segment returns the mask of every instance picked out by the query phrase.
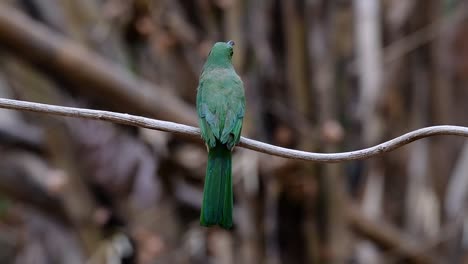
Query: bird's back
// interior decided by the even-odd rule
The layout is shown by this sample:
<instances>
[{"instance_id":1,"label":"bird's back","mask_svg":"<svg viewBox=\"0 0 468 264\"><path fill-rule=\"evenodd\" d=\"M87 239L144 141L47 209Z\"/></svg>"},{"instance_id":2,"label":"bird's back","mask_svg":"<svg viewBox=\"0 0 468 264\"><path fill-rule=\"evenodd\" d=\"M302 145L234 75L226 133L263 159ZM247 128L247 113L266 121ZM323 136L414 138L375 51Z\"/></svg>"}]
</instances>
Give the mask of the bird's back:
<instances>
[{"instance_id":1,"label":"bird's back","mask_svg":"<svg viewBox=\"0 0 468 264\"><path fill-rule=\"evenodd\" d=\"M231 132L236 139L240 136L240 129L236 129L236 126L242 126L242 121L244 114L245 104L245 100L243 84L240 78L233 69L212 69L202 73L197 93L197 111L199 116L200 122L207 122L209 131L204 131L201 124L202 134L212 133L217 140L224 141L222 138Z\"/></svg>"}]
</instances>

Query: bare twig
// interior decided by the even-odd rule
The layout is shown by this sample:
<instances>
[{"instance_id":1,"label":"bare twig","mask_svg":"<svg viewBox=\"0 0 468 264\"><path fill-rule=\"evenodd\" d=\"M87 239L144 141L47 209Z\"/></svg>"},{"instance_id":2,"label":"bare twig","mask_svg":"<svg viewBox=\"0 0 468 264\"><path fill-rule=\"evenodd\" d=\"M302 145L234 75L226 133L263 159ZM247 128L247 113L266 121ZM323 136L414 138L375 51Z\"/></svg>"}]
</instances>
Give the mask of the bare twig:
<instances>
[{"instance_id":1,"label":"bare twig","mask_svg":"<svg viewBox=\"0 0 468 264\"><path fill-rule=\"evenodd\" d=\"M128 110L139 114L143 114L158 118L166 118L178 122L192 125L196 124L196 115L193 107L181 100L167 88L161 87L132 75L129 71L113 64L99 55L52 31L43 25L35 22L30 18L1 1L0 8L0 43L21 58L38 66L38 69L43 69L51 72L74 84L68 87L78 93L99 100L105 99L104 103L113 102L109 106L119 110L122 105Z\"/></svg>"},{"instance_id":2,"label":"bare twig","mask_svg":"<svg viewBox=\"0 0 468 264\"><path fill-rule=\"evenodd\" d=\"M375 146L364 149L354 151L337 153L316 153L290 149L276 146L243 137L237 146L268 154L293 159L328 163L332 163L369 158L383 153L388 152L422 138L439 135L451 135L468 137L468 127L445 125L421 128ZM75 117L99 120L163 131L195 138L200 136L199 129L191 126L132 115L107 111L68 107L59 106L15 100L0 98L0 108L20 110L57 115L62 116Z\"/></svg>"}]
</instances>

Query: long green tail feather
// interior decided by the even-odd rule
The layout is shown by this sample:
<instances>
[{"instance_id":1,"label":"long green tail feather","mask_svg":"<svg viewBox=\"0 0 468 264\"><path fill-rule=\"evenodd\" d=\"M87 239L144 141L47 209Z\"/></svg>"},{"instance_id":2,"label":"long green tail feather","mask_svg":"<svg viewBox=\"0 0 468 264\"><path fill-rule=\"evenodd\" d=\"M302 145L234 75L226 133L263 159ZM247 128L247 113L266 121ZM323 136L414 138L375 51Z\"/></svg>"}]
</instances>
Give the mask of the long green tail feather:
<instances>
[{"instance_id":1,"label":"long green tail feather","mask_svg":"<svg viewBox=\"0 0 468 264\"><path fill-rule=\"evenodd\" d=\"M202 206L200 218L200 224L203 226L207 226L218 225L226 229L232 228L232 214L233 202L232 181L231 172L232 174L231 161L231 151L225 146L218 141L215 147L209 149L208 159L206 173Z\"/></svg>"}]
</instances>

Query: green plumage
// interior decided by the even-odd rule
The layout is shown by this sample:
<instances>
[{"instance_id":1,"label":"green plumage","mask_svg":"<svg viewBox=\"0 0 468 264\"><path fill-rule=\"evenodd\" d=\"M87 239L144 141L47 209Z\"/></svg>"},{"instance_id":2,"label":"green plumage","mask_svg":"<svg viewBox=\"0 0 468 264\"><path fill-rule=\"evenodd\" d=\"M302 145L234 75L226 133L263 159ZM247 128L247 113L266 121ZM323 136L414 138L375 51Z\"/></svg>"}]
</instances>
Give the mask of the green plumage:
<instances>
[{"instance_id":1,"label":"green plumage","mask_svg":"<svg viewBox=\"0 0 468 264\"><path fill-rule=\"evenodd\" d=\"M232 218L233 196L232 192L231 161L231 151L221 144L218 144L217 146L209 150L204 190L204 194L200 218L201 225L206 226L216 225L217 224L224 228L229 229L232 225Z\"/></svg>"},{"instance_id":2,"label":"green plumage","mask_svg":"<svg viewBox=\"0 0 468 264\"><path fill-rule=\"evenodd\" d=\"M233 47L234 43L230 41L226 43L222 42L216 43L211 50L203 69L200 79L197 94L197 110L201 135L207 146L209 152L205 180L202 208L200 218L200 224L204 226L218 225L228 230L232 225L232 214L233 202L231 152L235 145L239 143L245 109L245 100L243 84L233 67L232 63Z\"/></svg>"}]
</instances>

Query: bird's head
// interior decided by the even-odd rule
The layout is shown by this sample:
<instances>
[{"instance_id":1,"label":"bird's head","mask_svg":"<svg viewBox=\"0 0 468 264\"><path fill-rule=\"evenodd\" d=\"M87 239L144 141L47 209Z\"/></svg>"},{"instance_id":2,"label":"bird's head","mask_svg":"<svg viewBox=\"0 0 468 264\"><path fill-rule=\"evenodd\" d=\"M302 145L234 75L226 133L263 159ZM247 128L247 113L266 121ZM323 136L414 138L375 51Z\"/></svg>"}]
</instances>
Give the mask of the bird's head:
<instances>
[{"instance_id":1,"label":"bird's head","mask_svg":"<svg viewBox=\"0 0 468 264\"><path fill-rule=\"evenodd\" d=\"M206 64L220 66L220 67L227 66L232 66L233 46L235 45L234 41L230 40L227 42L218 42L214 44L209 54L207 59Z\"/></svg>"}]
</instances>

